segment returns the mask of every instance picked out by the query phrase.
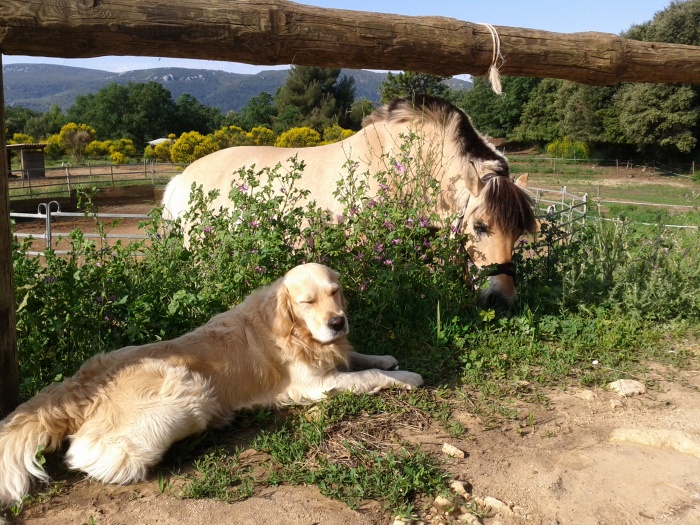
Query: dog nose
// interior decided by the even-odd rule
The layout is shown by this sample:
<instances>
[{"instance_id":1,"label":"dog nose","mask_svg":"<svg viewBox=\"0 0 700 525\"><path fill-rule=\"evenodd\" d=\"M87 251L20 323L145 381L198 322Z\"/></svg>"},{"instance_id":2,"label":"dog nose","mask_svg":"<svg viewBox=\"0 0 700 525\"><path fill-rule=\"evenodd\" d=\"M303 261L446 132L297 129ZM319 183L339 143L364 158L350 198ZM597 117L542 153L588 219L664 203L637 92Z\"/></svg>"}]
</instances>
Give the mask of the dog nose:
<instances>
[{"instance_id":1,"label":"dog nose","mask_svg":"<svg viewBox=\"0 0 700 525\"><path fill-rule=\"evenodd\" d=\"M337 332L342 331L345 327L345 317L341 316L336 317L328 319L328 327Z\"/></svg>"}]
</instances>

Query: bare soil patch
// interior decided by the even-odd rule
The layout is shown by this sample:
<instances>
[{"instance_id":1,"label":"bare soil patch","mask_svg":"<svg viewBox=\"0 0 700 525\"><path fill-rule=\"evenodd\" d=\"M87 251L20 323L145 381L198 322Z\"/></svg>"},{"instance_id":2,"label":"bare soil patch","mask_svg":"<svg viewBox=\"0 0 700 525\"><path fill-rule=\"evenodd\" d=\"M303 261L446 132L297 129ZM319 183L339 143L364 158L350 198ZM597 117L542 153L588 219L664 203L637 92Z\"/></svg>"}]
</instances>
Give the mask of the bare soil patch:
<instances>
[{"instance_id":1,"label":"bare soil patch","mask_svg":"<svg viewBox=\"0 0 700 525\"><path fill-rule=\"evenodd\" d=\"M464 405L453 414L468 430L462 439L452 439L435 424L420 434L412 433L402 436L439 455L445 441L466 453L466 458L446 458L446 467L455 479L465 482L471 493L467 499L454 498L455 503L467 506L470 499L492 497L506 504L508 510L497 512L482 508L481 524L630 525L656 523L679 525L700 522L700 370L698 365L680 372L653 365L641 379L647 385L647 394L626 398L603 388L547 391L548 405L522 405L522 414L531 416L490 429ZM145 482L123 487L110 486L76 477L64 484L54 495L38 498L26 508L18 522L29 524L87 523L91 516L100 525L125 525L171 523L190 525L205 523L270 524L327 524L374 525L392 523L393 517L376 502L366 501L356 510L322 496L315 487L264 487L247 500L233 503L211 500L184 500L177 497L183 481L174 478L172 491L161 492L155 475ZM684 436L696 447L678 451L670 441L650 444L610 440L618 429L633 429L638 432L667 431ZM420 509L417 518L424 523L457 523L458 514L446 515L429 504Z\"/></svg>"}]
</instances>

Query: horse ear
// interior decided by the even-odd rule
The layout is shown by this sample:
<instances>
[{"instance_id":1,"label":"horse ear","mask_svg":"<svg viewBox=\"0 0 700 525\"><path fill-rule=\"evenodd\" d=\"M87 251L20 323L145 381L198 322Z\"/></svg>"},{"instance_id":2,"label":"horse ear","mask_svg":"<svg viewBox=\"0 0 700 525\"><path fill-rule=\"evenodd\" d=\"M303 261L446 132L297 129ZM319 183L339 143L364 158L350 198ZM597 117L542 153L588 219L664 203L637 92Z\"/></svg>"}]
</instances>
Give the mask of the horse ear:
<instances>
[{"instance_id":1,"label":"horse ear","mask_svg":"<svg viewBox=\"0 0 700 525\"><path fill-rule=\"evenodd\" d=\"M280 284L276 294L276 300L274 306L272 329L273 334L279 337L287 337L292 333L294 322L291 301L288 291L284 284Z\"/></svg>"},{"instance_id":2,"label":"horse ear","mask_svg":"<svg viewBox=\"0 0 700 525\"><path fill-rule=\"evenodd\" d=\"M527 185L529 173L525 173L518 177L515 181L515 185L520 187L524 189Z\"/></svg>"},{"instance_id":3,"label":"horse ear","mask_svg":"<svg viewBox=\"0 0 700 525\"><path fill-rule=\"evenodd\" d=\"M467 168L467 175L466 180L467 188L472 196L476 197L480 194L483 189L485 185L482 181L476 168L473 162L469 162Z\"/></svg>"}]
</instances>

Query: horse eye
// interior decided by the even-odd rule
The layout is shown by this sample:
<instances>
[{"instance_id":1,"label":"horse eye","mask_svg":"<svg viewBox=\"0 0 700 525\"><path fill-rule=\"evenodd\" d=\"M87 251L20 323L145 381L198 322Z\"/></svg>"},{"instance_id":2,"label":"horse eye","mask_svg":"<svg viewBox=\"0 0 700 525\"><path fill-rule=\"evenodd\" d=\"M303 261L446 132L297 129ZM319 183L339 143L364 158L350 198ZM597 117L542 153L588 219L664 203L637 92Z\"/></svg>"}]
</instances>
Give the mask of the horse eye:
<instances>
[{"instance_id":1,"label":"horse eye","mask_svg":"<svg viewBox=\"0 0 700 525\"><path fill-rule=\"evenodd\" d=\"M476 221L474 224L474 229L475 233L480 234L488 234L489 228L488 230L488 225L482 221Z\"/></svg>"}]
</instances>

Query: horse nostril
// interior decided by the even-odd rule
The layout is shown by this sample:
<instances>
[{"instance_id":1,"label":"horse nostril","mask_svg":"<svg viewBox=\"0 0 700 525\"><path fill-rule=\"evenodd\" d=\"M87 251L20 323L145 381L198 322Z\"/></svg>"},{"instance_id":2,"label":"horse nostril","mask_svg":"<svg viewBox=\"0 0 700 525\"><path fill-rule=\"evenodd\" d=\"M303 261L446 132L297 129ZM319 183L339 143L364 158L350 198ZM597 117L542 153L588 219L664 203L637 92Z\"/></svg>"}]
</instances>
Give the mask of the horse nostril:
<instances>
[{"instance_id":1,"label":"horse nostril","mask_svg":"<svg viewBox=\"0 0 700 525\"><path fill-rule=\"evenodd\" d=\"M328 327L337 332L343 330L345 327L345 317L341 316L336 317L328 319Z\"/></svg>"},{"instance_id":2,"label":"horse nostril","mask_svg":"<svg viewBox=\"0 0 700 525\"><path fill-rule=\"evenodd\" d=\"M504 297L500 294L496 292L492 292L483 295L481 299L482 306L486 308L491 308L505 313L510 314L513 306L513 303Z\"/></svg>"}]
</instances>

